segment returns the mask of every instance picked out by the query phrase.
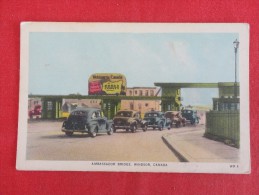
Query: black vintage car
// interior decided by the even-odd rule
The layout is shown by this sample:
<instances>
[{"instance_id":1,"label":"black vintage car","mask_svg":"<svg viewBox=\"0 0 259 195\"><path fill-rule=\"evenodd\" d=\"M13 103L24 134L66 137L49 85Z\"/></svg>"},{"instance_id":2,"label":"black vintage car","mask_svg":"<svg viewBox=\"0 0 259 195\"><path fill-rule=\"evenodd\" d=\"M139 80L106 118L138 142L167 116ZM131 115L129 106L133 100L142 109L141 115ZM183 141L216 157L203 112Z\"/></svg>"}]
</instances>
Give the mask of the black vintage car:
<instances>
[{"instance_id":1,"label":"black vintage car","mask_svg":"<svg viewBox=\"0 0 259 195\"><path fill-rule=\"evenodd\" d=\"M62 129L62 131L66 133L67 136L72 136L74 132L88 133L93 137L94 137L99 133L106 132L110 136L113 132L113 124L112 120L107 120L107 118L103 116L103 111L102 113L101 109L95 108L77 108L71 112L67 120L63 122Z\"/></svg>"},{"instance_id":2,"label":"black vintage car","mask_svg":"<svg viewBox=\"0 0 259 195\"><path fill-rule=\"evenodd\" d=\"M141 127L141 119L140 112L132 110L120 110L122 111L118 111L116 115L113 119L114 127L114 131L115 133L117 129L124 129L127 131L131 130L131 132L137 132L135 131L139 128L137 127Z\"/></svg>"},{"instance_id":3,"label":"black vintage car","mask_svg":"<svg viewBox=\"0 0 259 195\"><path fill-rule=\"evenodd\" d=\"M171 127L171 121L168 117L168 119L166 119L163 112L157 111L150 111L145 113L144 118L142 122L142 128L144 132L145 130L146 132L147 128L151 128L156 129L157 127L160 131L164 129L162 128L168 128L168 131Z\"/></svg>"},{"instance_id":4,"label":"black vintage car","mask_svg":"<svg viewBox=\"0 0 259 195\"><path fill-rule=\"evenodd\" d=\"M189 109L185 109L181 111L182 115L182 118L183 116L186 120L186 124L187 123L193 124L191 125L197 124L199 123L199 119L200 119L197 114L197 112L198 111Z\"/></svg>"}]
</instances>

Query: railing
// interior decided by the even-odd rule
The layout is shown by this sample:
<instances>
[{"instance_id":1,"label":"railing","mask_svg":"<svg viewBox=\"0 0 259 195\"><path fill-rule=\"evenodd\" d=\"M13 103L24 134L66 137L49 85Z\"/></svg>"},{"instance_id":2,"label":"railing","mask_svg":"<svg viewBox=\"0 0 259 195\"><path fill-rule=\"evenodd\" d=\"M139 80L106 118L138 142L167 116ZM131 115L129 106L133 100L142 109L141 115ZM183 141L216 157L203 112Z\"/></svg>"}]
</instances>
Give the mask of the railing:
<instances>
[{"instance_id":1,"label":"railing","mask_svg":"<svg viewBox=\"0 0 259 195\"><path fill-rule=\"evenodd\" d=\"M239 148L240 134L240 115L239 110L234 110L236 111L211 111L206 114L206 127L204 136L211 139L218 140L222 141L229 145L235 146L235 147Z\"/></svg>"}]
</instances>

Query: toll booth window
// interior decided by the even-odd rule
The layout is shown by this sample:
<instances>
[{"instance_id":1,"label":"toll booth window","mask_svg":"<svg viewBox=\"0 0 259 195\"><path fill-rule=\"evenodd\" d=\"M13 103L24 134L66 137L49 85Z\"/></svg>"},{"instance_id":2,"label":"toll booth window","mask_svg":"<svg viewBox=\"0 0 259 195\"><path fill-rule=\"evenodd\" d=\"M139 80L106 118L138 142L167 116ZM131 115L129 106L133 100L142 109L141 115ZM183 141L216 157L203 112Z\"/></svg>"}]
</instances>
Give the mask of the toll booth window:
<instances>
[{"instance_id":1,"label":"toll booth window","mask_svg":"<svg viewBox=\"0 0 259 195\"><path fill-rule=\"evenodd\" d=\"M229 108L229 104L228 103L224 103L224 110L228 110Z\"/></svg>"},{"instance_id":2,"label":"toll booth window","mask_svg":"<svg viewBox=\"0 0 259 195\"><path fill-rule=\"evenodd\" d=\"M240 103L237 103L237 110L240 110Z\"/></svg>"},{"instance_id":3,"label":"toll booth window","mask_svg":"<svg viewBox=\"0 0 259 195\"><path fill-rule=\"evenodd\" d=\"M230 110L239 110L240 108L240 104L238 103L231 103L230 106Z\"/></svg>"},{"instance_id":4,"label":"toll booth window","mask_svg":"<svg viewBox=\"0 0 259 195\"><path fill-rule=\"evenodd\" d=\"M52 110L53 108L53 102L52 101L48 101L47 104L47 110Z\"/></svg>"},{"instance_id":5,"label":"toll booth window","mask_svg":"<svg viewBox=\"0 0 259 195\"><path fill-rule=\"evenodd\" d=\"M224 108L222 103L218 103L218 110L220 111L224 110L222 109Z\"/></svg>"},{"instance_id":6,"label":"toll booth window","mask_svg":"<svg viewBox=\"0 0 259 195\"><path fill-rule=\"evenodd\" d=\"M237 104L233 103L228 104L230 105L230 110L236 110L236 105Z\"/></svg>"}]
</instances>

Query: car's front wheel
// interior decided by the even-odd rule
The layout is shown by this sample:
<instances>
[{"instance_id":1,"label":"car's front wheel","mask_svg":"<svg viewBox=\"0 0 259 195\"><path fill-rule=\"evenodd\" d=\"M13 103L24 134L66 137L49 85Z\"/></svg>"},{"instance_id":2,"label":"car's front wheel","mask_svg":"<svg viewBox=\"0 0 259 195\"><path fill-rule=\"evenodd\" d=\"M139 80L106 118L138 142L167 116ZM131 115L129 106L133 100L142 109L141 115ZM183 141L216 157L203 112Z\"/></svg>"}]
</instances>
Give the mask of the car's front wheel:
<instances>
[{"instance_id":1,"label":"car's front wheel","mask_svg":"<svg viewBox=\"0 0 259 195\"><path fill-rule=\"evenodd\" d=\"M108 135L112 135L114 131L114 128L112 124L111 126L107 133Z\"/></svg>"},{"instance_id":2,"label":"car's front wheel","mask_svg":"<svg viewBox=\"0 0 259 195\"><path fill-rule=\"evenodd\" d=\"M92 133L91 131L91 136L94 137L96 137L98 131L98 127L96 127Z\"/></svg>"},{"instance_id":3,"label":"car's front wheel","mask_svg":"<svg viewBox=\"0 0 259 195\"><path fill-rule=\"evenodd\" d=\"M134 133L136 132L137 126L138 125L134 124L131 126L131 132Z\"/></svg>"},{"instance_id":4,"label":"car's front wheel","mask_svg":"<svg viewBox=\"0 0 259 195\"><path fill-rule=\"evenodd\" d=\"M145 133L147 130L147 125L144 125L142 128L142 129Z\"/></svg>"},{"instance_id":5,"label":"car's front wheel","mask_svg":"<svg viewBox=\"0 0 259 195\"><path fill-rule=\"evenodd\" d=\"M65 134L70 137L71 136L73 135L73 131L66 131Z\"/></svg>"},{"instance_id":6,"label":"car's front wheel","mask_svg":"<svg viewBox=\"0 0 259 195\"><path fill-rule=\"evenodd\" d=\"M158 128L161 132L163 129L163 123L160 123L159 128Z\"/></svg>"}]
</instances>

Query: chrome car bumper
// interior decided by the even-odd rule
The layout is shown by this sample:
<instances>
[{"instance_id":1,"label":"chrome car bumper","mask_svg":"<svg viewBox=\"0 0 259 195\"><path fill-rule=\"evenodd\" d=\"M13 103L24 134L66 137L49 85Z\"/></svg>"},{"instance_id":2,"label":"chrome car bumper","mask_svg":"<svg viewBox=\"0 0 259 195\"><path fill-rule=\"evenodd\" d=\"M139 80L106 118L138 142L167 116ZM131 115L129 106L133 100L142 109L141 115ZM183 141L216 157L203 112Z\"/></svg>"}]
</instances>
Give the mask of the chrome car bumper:
<instances>
[{"instance_id":1,"label":"chrome car bumper","mask_svg":"<svg viewBox=\"0 0 259 195\"><path fill-rule=\"evenodd\" d=\"M119 129L130 129L132 127L129 125L114 125L114 128Z\"/></svg>"},{"instance_id":2,"label":"chrome car bumper","mask_svg":"<svg viewBox=\"0 0 259 195\"><path fill-rule=\"evenodd\" d=\"M64 132L75 132L88 133L89 131L88 130L84 130L76 129L70 130L62 128L61 131Z\"/></svg>"}]
</instances>

